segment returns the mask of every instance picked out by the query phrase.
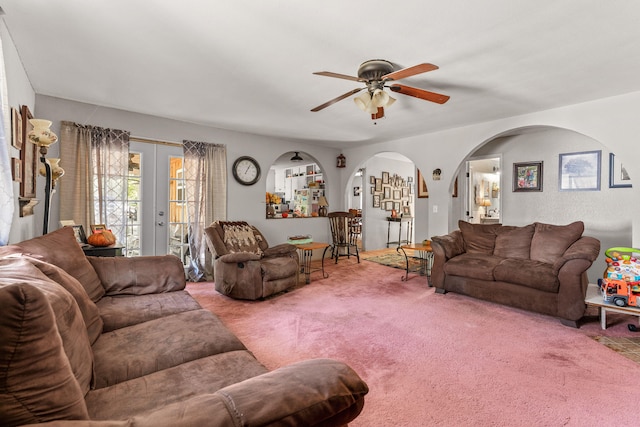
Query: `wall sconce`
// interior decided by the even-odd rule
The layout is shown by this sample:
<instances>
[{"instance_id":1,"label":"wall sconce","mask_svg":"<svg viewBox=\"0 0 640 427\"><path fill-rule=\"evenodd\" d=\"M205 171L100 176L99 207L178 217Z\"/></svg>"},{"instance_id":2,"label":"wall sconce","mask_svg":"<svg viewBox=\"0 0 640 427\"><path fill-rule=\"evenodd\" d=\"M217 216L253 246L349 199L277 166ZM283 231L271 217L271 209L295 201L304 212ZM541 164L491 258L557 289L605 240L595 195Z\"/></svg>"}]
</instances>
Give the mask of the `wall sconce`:
<instances>
[{"instance_id":1,"label":"wall sconce","mask_svg":"<svg viewBox=\"0 0 640 427\"><path fill-rule=\"evenodd\" d=\"M43 164L44 168L44 174L46 179L45 190L45 202L44 206L45 210L44 214L43 235L48 233L48 228L50 212L49 213L53 181L52 165L47 161L46 156L49 146L57 142L58 138L49 128L52 124L50 120L32 119L28 121L32 124L33 129L28 132L27 136L31 142L40 147L40 160ZM64 173L63 169L61 173L57 170L58 178Z\"/></svg>"},{"instance_id":2,"label":"wall sconce","mask_svg":"<svg viewBox=\"0 0 640 427\"><path fill-rule=\"evenodd\" d=\"M337 168L345 168L346 166L346 157L342 154L340 154L337 158Z\"/></svg>"},{"instance_id":3,"label":"wall sconce","mask_svg":"<svg viewBox=\"0 0 640 427\"><path fill-rule=\"evenodd\" d=\"M441 176L441 169L437 168L433 170L433 180L435 181L440 180Z\"/></svg>"}]
</instances>

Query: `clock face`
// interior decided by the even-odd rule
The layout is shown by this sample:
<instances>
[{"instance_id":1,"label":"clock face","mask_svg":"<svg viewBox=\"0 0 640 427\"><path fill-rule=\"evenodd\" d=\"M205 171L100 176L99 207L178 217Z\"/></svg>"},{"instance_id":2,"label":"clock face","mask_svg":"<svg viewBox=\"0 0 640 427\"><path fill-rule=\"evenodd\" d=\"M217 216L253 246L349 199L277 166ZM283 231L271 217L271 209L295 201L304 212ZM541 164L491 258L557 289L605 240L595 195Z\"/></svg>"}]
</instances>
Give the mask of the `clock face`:
<instances>
[{"instance_id":1,"label":"clock face","mask_svg":"<svg viewBox=\"0 0 640 427\"><path fill-rule=\"evenodd\" d=\"M260 176L260 166L256 160L248 156L239 157L234 163L232 171L235 179L241 184L246 185L253 185L259 180Z\"/></svg>"}]
</instances>

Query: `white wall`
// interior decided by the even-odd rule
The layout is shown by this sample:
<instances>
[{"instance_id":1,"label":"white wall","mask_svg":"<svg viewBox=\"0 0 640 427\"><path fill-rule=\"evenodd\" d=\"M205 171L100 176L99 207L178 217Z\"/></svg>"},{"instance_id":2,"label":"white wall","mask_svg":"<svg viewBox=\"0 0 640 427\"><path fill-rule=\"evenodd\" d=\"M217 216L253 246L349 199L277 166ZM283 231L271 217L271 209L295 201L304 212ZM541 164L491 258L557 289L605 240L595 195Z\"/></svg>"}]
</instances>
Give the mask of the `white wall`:
<instances>
[{"instance_id":1,"label":"white wall","mask_svg":"<svg viewBox=\"0 0 640 427\"><path fill-rule=\"evenodd\" d=\"M466 157L486 142L518 129L536 126L548 126L567 129L584 135L598 142L621 158L632 178L640 175L640 165L636 141L640 131L640 122L636 117L640 107L640 91L628 94L545 111L462 127L424 135L344 150L344 155L354 163L362 162L378 152L395 151L412 159L422 171L431 171L437 167L442 170L442 181L428 181L430 209L425 209L420 205L416 205L416 215L428 219L428 236L446 234L449 230L452 203L450 194L453 186L454 176ZM583 216L588 234L598 230L617 229L616 219L612 217L605 223L591 221L591 214ZM640 205L640 184L631 189L626 205L618 207L626 212L638 212ZM632 241L634 246L640 245L640 216L634 215L632 221ZM541 207L555 209L545 200ZM589 196L597 200L602 192ZM433 205L438 206L438 213L433 212ZM544 216L552 221L554 216ZM505 200L503 210L508 206Z\"/></svg>"},{"instance_id":2,"label":"white wall","mask_svg":"<svg viewBox=\"0 0 640 427\"><path fill-rule=\"evenodd\" d=\"M280 139L224 130L109 108L101 107L48 96L38 95L36 99L37 116L53 121L52 130L59 134L60 121L65 120L105 127L129 130L132 136L166 141L181 142L185 139L227 144L228 186L228 219L245 220L259 228L263 233L271 245L284 242L289 234L312 234L317 241L329 241L329 230L326 218L315 218L276 220L266 220L265 215L265 197L269 168L281 154L294 150L309 153L318 163L323 170L327 188L327 197L331 206L341 206L342 191L337 188L340 182L339 173L335 166L335 159L339 152L334 149L301 144ZM236 158L243 155L251 155L261 164L262 176L258 183L249 187L238 184L231 175L231 166ZM56 229L59 219L59 197L54 196L52 204L51 229ZM51 157L58 153L58 143L50 148ZM66 176L60 180L59 185L65 185ZM64 158L60 163L64 168ZM42 208L37 211L42 215Z\"/></svg>"},{"instance_id":3,"label":"white wall","mask_svg":"<svg viewBox=\"0 0 640 427\"><path fill-rule=\"evenodd\" d=\"M370 191L369 176L381 177L383 171L388 172L392 175L396 174L406 179L409 176L414 177L415 173L415 168L413 163L408 159L404 161L397 159L392 159L385 157L372 157L365 162L365 173L367 175L363 177L363 195L364 199L363 210L363 248L367 250L373 250L386 248L388 229L389 224L386 219L391 213L382 209L372 207L372 197ZM391 226L391 241L397 240L398 224L394 223ZM403 230L403 239L406 232L406 223ZM416 199L414 193L414 203Z\"/></svg>"},{"instance_id":4,"label":"white wall","mask_svg":"<svg viewBox=\"0 0 640 427\"><path fill-rule=\"evenodd\" d=\"M24 69L17 51L3 21L0 21L0 36L2 43L6 73L8 90L8 97L9 107L18 108L23 105L27 105L33 114L35 110L35 93L31 85ZM13 189L15 202L14 215L9 237L9 243L18 242L33 237L42 233L42 220L36 223L36 217L32 215L20 218L19 211L18 197L20 193L20 184L13 182ZM19 151L11 146L9 153L10 157L20 158ZM42 201L42 196L36 196Z\"/></svg>"}]
</instances>

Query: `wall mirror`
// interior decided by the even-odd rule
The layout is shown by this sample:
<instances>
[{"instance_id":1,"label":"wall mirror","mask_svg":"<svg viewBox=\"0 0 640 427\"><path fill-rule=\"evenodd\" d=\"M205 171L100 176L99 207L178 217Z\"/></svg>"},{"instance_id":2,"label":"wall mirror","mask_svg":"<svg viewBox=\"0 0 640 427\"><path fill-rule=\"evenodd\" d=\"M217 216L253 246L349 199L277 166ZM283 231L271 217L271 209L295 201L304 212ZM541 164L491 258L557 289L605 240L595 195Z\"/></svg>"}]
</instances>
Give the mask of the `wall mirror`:
<instances>
[{"instance_id":1,"label":"wall mirror","mask_svg":"<svg viewBox=\"0 0 640 427\"><path fill-rule=\"evenodd\" d=\"M327 205L323 169L317 160L307 153L291 151L283 154L271 166L267 175L265 200L266 204L266 218L273 219L308 218L326 215Z\"/></svg>"}]
</instances>

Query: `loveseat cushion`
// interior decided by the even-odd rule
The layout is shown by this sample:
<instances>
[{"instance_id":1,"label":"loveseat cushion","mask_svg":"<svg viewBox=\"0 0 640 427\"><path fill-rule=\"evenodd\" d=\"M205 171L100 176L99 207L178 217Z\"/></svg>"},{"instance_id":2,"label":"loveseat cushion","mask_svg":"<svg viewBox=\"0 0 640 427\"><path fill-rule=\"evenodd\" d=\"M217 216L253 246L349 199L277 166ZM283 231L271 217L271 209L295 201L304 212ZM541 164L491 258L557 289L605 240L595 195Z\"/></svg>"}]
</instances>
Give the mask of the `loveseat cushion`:
<instances>
[{"instance_id":1,"label":"loveseat cushion","mask_svg":"<svg viewBox=\"0 0 640 427\"><path fill-rule=\"evenodd\" d=\"M497 230L501 228L502 224L473 224L460 220L459 220L458 224L463 236L465 252L470 253L479 253L491 255L493 254Z\"/></svg>"},{"instance_id":2,"label":"loveseat cushion","mask_svg":"<svg viewBox=\"0 0 640 427\"><path fill-rule=\"evenodd\" d=\"M48 278L38 269L25 259L19 258L5 258L0 261L0 287L16 284L28 283L42 292L49 303L54 314L58 333L62 340L63 349L66 355L73 373L83 393L87 392L91 386L93 374L93 356L86 327L75 299L62 286Z\"/></svg>"},{"instance_id":3,"label":"loveseat cushion","mask_svg":"<svg viewBox=\"0 0 640 427\"><path fill-rule=\"evenodd\" d=\"M465 253L451 259L444 264L444 270L447 275L451 275L491 281L494 280L493 271L498 264L505 259L496 256L479 253Z\"/></svg>"},{"instance_id":4,"label":"loveseat cushion","mask_svg":"<svg viewBox=\"0 0 640 427\"><path fill-rule=\"evenodd\" d=\"M65 419L88 420L88 414L84 399L84 394L75 378L68 360L65 354L52 309L45 295L37 288L25 283L19 283L0 288L0 305L2 312L0 319L0 425L11 426Z\"/></svg>"},{"instance_id":5,"label":"loveseat cushion","mask_svg":"<svg viewBox=\"0 0 640 427\"><path fill-rule=\"evenodd\" d=\"M49 263L56 265L64 270L79 281L87 292L92 301L97 302L104 294L104 290L98 277L95 271L77 242L72 227L62 227L62 228L39 237L24 241L17 244L27 254L37 255L43 260Z\"/></svg>"},{"instance_id":6,"label":"loveseat cushion","mask_svg":"<svg viewBox=\"0 0 640 427\"><path fill-rule=\"evenodd\" d=\"M559 281L552 265L538 261L518 259L505 259L495 267L494 272L495 280L521 285L547 292L557 293L559 288Z\"/></svg>"},{"instance_id":7,"label":"loveseat cushion","mask_svg":"<svg viewBox=\"0 0 640 427\"><path fill-rule=\"evenodd\" d=\"M535 222L535 230L531 244L530 259L536 261L540 261L544 263L553 264L557 259L561 257L568 248L581 237L584 231L584 223L580 220L567 225L553 225Z\"/></svg>"},{"instance_id":8,"label":"loveseat cushion","mask_svg":"<svg viewBox=\"0 0 640 427\"><path fill-rule=\"evenodd\" d=\"M535 230L535 226L532 224L522 227L508 226L503 226L498 232L495 240L495 244L493 254L502 258L523 259L530 260L530 250L532 238Z\"/></svg>"},{"instance_id":9,"label":"loveseat cushion","mask_svg":"<svg viewBox=\"0 0 640 427\"><path fill-rule=\"evenodd\" d=\"M95 365L96 388L106 387L173 367L183 363L212 355L232 351L246 349L236 336L231 333L216 316L207 310L194 310L165 317L104 333L93 346Z\"/></svg>"},{"instance_id":10,"label":"loveseat cushion","mask_svg":"<svg viewBox=\"0 0 640 427\"><path fill-rule=\"evenodd\" d=\"M177 291L157 294L105 296L96 304L99 310L100 315L104 323L103 332L108 332L117 329L149 321L182 312L201 309L200 304L186 291Z\"/></svg>"}]
</instances>

